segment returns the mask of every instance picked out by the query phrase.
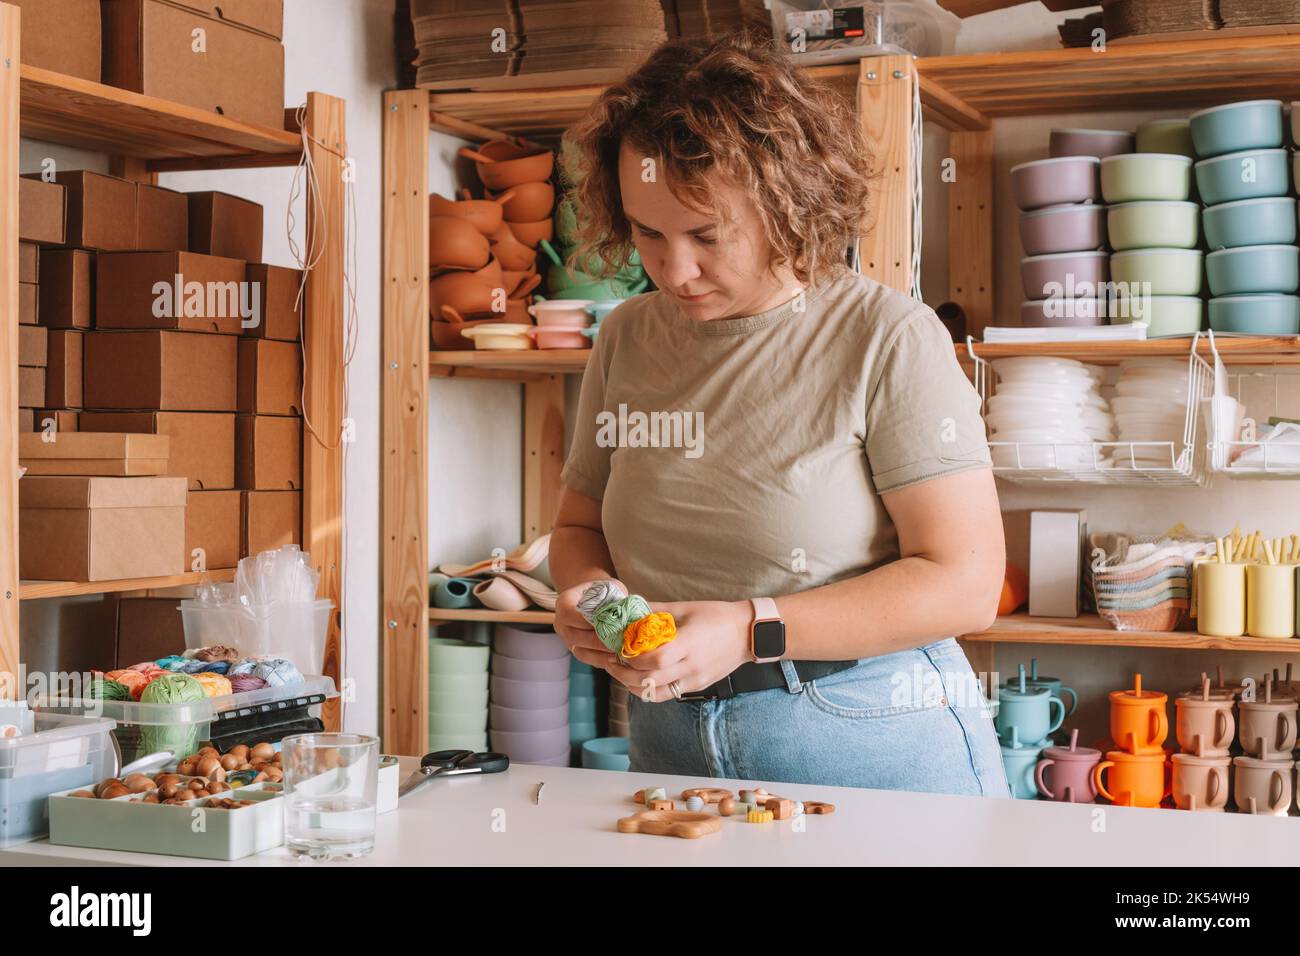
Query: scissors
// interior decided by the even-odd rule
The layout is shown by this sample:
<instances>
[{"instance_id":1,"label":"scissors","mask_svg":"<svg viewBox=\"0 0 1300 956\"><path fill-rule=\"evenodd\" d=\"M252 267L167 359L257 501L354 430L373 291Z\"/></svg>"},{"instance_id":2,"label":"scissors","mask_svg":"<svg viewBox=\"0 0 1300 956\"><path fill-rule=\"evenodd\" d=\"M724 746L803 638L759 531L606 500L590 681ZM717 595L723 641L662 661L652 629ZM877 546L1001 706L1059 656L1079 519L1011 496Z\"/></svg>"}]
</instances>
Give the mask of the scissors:
<instances>
[{"instance_id":1,"label":"scissors","mask_svg":"<svg viewBox=\"0 0 1300 956\"><path fill-rule=\"evenodd\" d=\"M399 790L399 799L419 790L435 778L456 775L502 772L510 765L508 756L498 753L451 749L426 754L421 760L420 767L404 782Z\"/></svg>"}]
</instances>

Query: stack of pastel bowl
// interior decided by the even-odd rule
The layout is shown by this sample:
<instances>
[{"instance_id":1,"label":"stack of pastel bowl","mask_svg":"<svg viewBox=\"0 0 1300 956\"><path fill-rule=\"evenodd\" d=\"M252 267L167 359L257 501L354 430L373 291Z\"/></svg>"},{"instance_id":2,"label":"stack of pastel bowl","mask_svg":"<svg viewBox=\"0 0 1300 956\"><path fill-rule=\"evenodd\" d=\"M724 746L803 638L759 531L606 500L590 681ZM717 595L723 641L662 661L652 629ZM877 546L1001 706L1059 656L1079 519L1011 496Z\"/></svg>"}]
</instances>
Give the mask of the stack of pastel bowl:
<instances>
[{"instance_id":1,"label":"stack of pastel bowl","mask_svg":"<svg viewBox=\"0 0 1300 956\"><path fill-rule=\"evenodd\" d=\"M597 738L587 741L582 745L581 766L587 769L596 769L627 772L630 768L629 751L629 741L626 736Z\"/></svg>"},{"instance_id":2,"label":"stack of pastel bowl","mask_svg":"<svg viewBox=\"0 0 1300 956\"><path fill-rule=\"evenodd\" d=\"M492 750L508 755L514 762L569 766L569 652L560 638L551 630L533 631L499 623L494 630L491 679L490 734Z\"/></svg>"},{"instance_id":3,"label":"stack of pastel bowl","mask_svg":"<svg viewBox=\"0 0 1300 956\"><path fill-rule=\"evenodd\" d=\"M1199 239L1199 208L1190 200L1192 158L1177 152L1136 152L1108 157L1101 164L1101 194L1111 206L1107 223L1114 252L1110 261L1110 276L1114 285L1111 324L1147 322L1149 336L1189 335L1199 330L1201 323L1202 252L1197 248ZM1146 130L1144 145L1162 145L1163 139ZM1167 132L1165 139L1176 138L1176 133Z\"/></svg>"},{"instance_id":4,"label":"stack of pastel bowl","mask_svg":"<svg viewBox=\"0 0 1300 956\"><path fill-rule=\"evenodd\" d=\"M991 362L998 379L996 393L989 398L987 422L994 466L1011 469L1055 469L1075 471L1090 470L1099 464L1100 453L1094 451L1094 443L1114 440L1112 415L1099 390L1099 372L1072 359L1042 356L1000 358Z\"/></svg>"},{"instance_id":5,"label":"stack of pastel bowl","mask_svg":"<svg viewBox=\"0 0 1300 956\"><path fill-rule=\"evenodd\" d=\"M1213 296L1209 305L1210 327L1217 332L1266 335L1300 334L1300 250L1296 245L1297 208L1291 193L1290 165L1284 143L1282 102L1275 100L1251 100L1203 110L1190 117L1191 132L1199 159L1194 170L1203 203L1207 237L1211 251L1206 258L1207 281Z\"/></svg>"},{"instance_id":6,"label":"stack of pastel bowl","mask_svg":"<svg viewBox=\"0 0 1300 956\"><path fill-rule=\"evenodd\" d=\"M630 737L630 729L628 719L628 700L629 694L626 687L611 678L609 682L609 735L619 737Z\"/></svg>"},{"instance_id":7,"label":"stack of pastel bowl","mask_svg":"<svg viewBox=\"0 0 1300 956\"><path fill-rule=\"evenodd\" d=\"M1131 147L1132 133L1103 130L1052 130L1049 159L1020 164L1011 170L1012 190L1020 210L1020 235L1026 256L1020 263L1026 301L1022 302L1020 324L1025 328L1104 325L1106 312L1097 288L1108 279L1107 263L1106 208L1099 204L1098 167L1102 157Z\"/></svg>"},{"instance_id":8,"label":"stack of pastel bowl","mask_svg":"<svg viewBox=\"0 0 1300 956\"><path fill-rule=\"evenodd\" d=\"M569 669L569 731L570 741L576 753L580 753L582 744L599 736L597 709L596 677L593 667L571 657Z\"/></svg>"},{"instance_id":9,"label":"stack of pastel bowl","mask_svg":"<svg viewBox=\"0 0 1300 956\"><path fill-rule=\"evenodd\" d=\"M1158 470L1178 467L1180 458L1192 450L1185 433L1189 400L1189 369L1187 359L1132 359L1121 362L1111 406L1118 431L1118 440L1124 443L1113 456L1115 467L1142 470Z\"/></svg>"},{"instance_id":10,"label":"stack of pastel bowl","mask_svg":"<svg viewBox=\"0 0 1300 956\"><path fill-rule=\"evenodd\" d=\"M469 749L478 751L487 750L488 684L489 648L480 644L431 636L429 640L429 748L431 752L448 749Z\"/></svg>"}]
</instances>

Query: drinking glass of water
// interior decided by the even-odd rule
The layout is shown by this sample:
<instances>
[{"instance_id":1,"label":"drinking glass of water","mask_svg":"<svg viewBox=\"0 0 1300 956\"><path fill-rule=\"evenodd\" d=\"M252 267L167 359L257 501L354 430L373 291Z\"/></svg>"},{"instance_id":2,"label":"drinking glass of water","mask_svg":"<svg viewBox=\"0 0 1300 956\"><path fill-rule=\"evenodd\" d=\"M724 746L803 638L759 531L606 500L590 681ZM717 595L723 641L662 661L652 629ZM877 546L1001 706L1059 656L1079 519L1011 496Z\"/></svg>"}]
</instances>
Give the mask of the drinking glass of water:
<instances>
[{"instance_id":1,"label":"drinking glass of water","mask_svg":"<svg viewBox=\"0 0 1300 956\"><path fill-rule=\"evenodd\" d=\"M292 854L320 860L357 857L370 853L374 846L379 754L377 736L341 733L309 733L289 736L281 741L285 809L286 845Z\"/></svg>"}]
</instances>

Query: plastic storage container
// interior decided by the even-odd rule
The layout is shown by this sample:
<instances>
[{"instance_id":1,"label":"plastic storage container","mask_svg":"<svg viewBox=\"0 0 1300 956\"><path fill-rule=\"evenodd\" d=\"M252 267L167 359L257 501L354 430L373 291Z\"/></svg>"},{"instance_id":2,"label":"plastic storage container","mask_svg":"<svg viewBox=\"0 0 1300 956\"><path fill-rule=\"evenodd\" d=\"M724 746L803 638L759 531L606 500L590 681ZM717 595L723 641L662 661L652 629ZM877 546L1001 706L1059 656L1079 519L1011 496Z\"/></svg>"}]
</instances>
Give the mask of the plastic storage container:
<instances>
[{"instance_id":1,"label":"plastic storage container","mask_svg":"<svg viewBox=\"0 0 1300 956\"><path fill-rule=\"evenodd\" d=\"M39 837L48 832L47 798L53 793L87 786L113 774L118 760L109 736L116 726L112 719L37 712L33 715L32 732L0 740L0 845Z\"/></svg>"},{"instance_id":2,"label":"plastic storage container","mask_svg":"<svg viewBox=\"0 0 1300 956\"><path fill-rule=\"evenodd\" d=\"M62 714L83 717L91 715L108 717L125 764L162 749L171 749L179 759L196 752L208 739L223 750L237 743L277 742L286 734L322 730L319 704L336 694L332 679L326 676L307 676L303 683L274 687L204 699L193 703L165 704L119 701L57 699L38 703L38 714ZM62 788L75 789L70 783Z\"/></svg>"},{"instance_id":3,"label":"plastic storage container","mask_svg":"<svg viewBox=\"0 0 1300 956\"><path fill-rule=\"evenodd\" d=\"M851 62L874 53L904 52L919 56L951 55L954 51L956 36L961 24L960 18L936 5L932 0L769 0L774 34L779 48L788 53L793 61L803 64Z\"/></svg>"},{"instance_id":4,"label":"plastic storage container","mask_svg":"<svg viewBox=\"0 0 1300 956\"><path fill-rule=\"evenodd\" d=\"M321 599L309 604L272 606L268 613L257 614L235 606L204 605L196 601L181 601L180 608L187 649L196 649L219 644L238 648L241 653L251 656L273 656L288 659L304 674L319 671L322 667L330 613L334 604L328 599Z\"/></svg>"}]
</instances>

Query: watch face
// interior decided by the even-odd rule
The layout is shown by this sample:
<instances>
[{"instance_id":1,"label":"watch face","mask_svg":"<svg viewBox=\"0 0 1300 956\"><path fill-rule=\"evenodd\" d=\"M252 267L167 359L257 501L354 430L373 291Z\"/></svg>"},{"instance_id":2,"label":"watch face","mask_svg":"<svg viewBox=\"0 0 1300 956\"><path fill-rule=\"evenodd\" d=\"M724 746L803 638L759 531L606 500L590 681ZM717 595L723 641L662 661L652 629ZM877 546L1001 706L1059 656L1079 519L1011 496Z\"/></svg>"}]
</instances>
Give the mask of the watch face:
<instances>
[{"instance_id":1,"label":"watch face","mask_svg":"<svg viewBox=\"0 0 1300 956\"><path fill-rule=\"evenodd\" d=\"M776 658L782 656L785 651L785 633L783 621L762 621L755 624L753 630L753 652L756 659Z\"/></svg>"}]
</instances>

